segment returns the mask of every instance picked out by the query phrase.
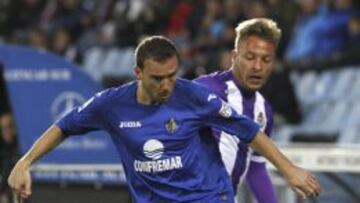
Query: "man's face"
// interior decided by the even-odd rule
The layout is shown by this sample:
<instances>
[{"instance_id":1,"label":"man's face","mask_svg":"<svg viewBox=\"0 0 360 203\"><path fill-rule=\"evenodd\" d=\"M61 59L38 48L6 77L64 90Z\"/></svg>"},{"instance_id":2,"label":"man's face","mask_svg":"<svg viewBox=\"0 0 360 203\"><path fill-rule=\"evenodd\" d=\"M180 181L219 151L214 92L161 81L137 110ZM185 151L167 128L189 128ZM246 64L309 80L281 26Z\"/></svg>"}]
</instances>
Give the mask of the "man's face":
<instances>
[{"instance_id":1,"label":"man's face","mask_svg":"<svg viewBox=\"0 0 360 203\"><path fill-rule=\"evenodd\" d=\"M144 91L143 91L147 96L151 102L157 103L161 103L167 101L171 95L176 81L176 75L178 64L178 60L176 56L174 56L162 62L158 62L152 59L146 59L144 62L144 66L142 70L138 67L136 69L136 73L138 78L141 82L142 87Z\"/></svg>"},{"instance_id":2,"label":"man's face","mask_svg":"<svg viewBox=\"0 0 360 203\"><path fill-rule=\"evenodd\" d=\"M0 117L0 128L2 132L3 133L1 133L3 137L2 137L6 144L11 144L15 141L16 137L16 131L15 124L12 115L13 114L7 113Z\"/></svg>"},{"instance_id":3,"label":"man's face","mask_svg":"<svg viewBox=\"0 0 360 203\"><path fill-rule=\"evenodd\" d=\"M243 88L249 91L255 91L259 90L266 81L272 72L275 60L275 54L276 48L274 44L264 39L260 38L256 36L251 36L244 39L239 42L238 50L233 50L232 61L232 66L233 72L239 83Z\"/></svg>"}]
</instances>

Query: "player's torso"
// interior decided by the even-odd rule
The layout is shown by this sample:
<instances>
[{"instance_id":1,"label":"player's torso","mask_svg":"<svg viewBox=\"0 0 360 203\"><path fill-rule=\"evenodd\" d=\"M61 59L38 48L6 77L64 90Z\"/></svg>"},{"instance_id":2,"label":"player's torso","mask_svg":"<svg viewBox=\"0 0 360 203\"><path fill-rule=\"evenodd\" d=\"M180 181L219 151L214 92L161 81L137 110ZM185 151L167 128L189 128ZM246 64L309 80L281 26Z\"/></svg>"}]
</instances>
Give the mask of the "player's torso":
<instances>
[{"instance_id":1,"label":"player's torso","mask_svg":"<svg viewBox=\"0 0 360 203\"><path fill-rule=\"evenodd\" d=\"M207 136L206 140L213 140L213 144L209 141L204 141L203 137L199 135L199 131L203 126L191 103L193 102L191 97L185 98L189 95L179 95L175 90L167 103L156 106L148 106L137 103L131 96L120 104L110 108L106 114L106 119L109 124L108 130L118 150L123 162L124 167L127 172L127 179L130 181L132 189L138 194L143 193L148 199L151 194L158 193L168 202L172 199L183 198L193 199L191 202L200 197L212 198L208 196L210 191L224 191L229 192L229 188L225 185L225 180L219 188L219 177L227 178L221 175L223 168L219 168L216 164L221 165L220 155L215 158L214 150L210 149L212 147L217 147L215 141L211 136ZM207 171L217 171L211 177ZM156 202L161 202L158 198Z\"/></svg>"},{"instance_id":2,"label":"player's torso","mask_svg":"<svg viewBox=\"0 0 360 203\"><path fill-rule=\"evenodd\" d=\"M239 86L230 71L215 73L200 81L205 84L217 93L221 97L230 104L230 106L240 114L248 117L260 125L262 131L267 131L270 120L271 113L267 106L265 99L258 91L253 94L247 94L239 88ZM225 166L232 179L234 186L241 182L247 171L249 166L250 160L257 157L253 156L253 151L249 148L247 144L243 143L237 138L222 131L214 129L214 135L218 141L220 152Z\"/></svg>"},{"instance_id":3,"label":"player's torso","mask_svg":"<svg viewBox=\"0 0 360 203\"><path fill-rule=\"evenodd\" d=\"M111 120L112 137L116 144L121 145L122 154L124 153L128 155L128 161L132 162L133 170L142 173L152 173L175 170L185 167L183 162L192 154L188 153L193 150L194 144L197 140L196 134L199 124L195 112L188 111L180 104L175 104L171 101L164 104L155 106L147 106L137 103L128 102L128 105L111 109L108 113L108 120Z\"/></svg>"},{"instance_id":4,"label":"player's torso","mask_svg":"<svg viewBox=\"0 0 360 203\"><path fill-rule=\"evenodd\" d=\"M162 105L158 108L149 109L135 108L128 108L126 113L121 111L113 112L113 116L117 121L116 132L115 136L119 136L119 139L126 143L126 147L133 152L136 152L134 158L140 161L158 160L176 157L181 157L186 155L186 151L191 145L195 133L198 129L196 123L197 123L195 114L191 112L187 112L167 105ZM160 167L159 170L163 170Z\"/></svg>"}]
</instances>

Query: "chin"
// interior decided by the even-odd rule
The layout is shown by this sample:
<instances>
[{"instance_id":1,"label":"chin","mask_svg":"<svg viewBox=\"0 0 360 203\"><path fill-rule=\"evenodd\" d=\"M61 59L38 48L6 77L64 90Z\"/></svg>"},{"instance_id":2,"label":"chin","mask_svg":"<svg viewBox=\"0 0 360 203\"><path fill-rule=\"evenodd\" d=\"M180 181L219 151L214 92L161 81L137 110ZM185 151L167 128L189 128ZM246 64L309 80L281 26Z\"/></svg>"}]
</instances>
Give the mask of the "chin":
<instances>
[{"instance_id":1,"label":"chin","mask_svg":"<svg viewBox=\"0 0 360 203\"><path fill-rule=\"evenodd\" d=\"M249 85L248 87L247 85L247 89L250 91L254 91L252 92L258 91L261 87L261 85Z\"/></svg>"},{"instance_id":2,"label":"chin","mask_svg":"<svg viewBox=\"0 0 360 203\"><path fill-rule=\"evenodd\" d=\"M156 100L160 103L166 102L169 98L170 97L168 97L163 97Z\"/></svg>"}]
</instances>

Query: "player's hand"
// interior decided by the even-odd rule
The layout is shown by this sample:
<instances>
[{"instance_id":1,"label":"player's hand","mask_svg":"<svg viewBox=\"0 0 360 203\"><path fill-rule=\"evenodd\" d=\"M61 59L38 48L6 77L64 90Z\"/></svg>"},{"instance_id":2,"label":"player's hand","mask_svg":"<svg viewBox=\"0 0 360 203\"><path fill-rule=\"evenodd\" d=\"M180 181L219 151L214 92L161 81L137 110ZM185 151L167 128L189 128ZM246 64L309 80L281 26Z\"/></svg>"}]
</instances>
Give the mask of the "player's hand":
<instances>
[{"instance_id":1,"label":"player's hand","mask_svg":"<svg viewBox=\"0 0 360 203\"><path fill-rule=\"evenodd\" d=\"M307 197L315 197L319 195L321 191L321 187L317 179L313 174L308 171L296 166L293 166L287 178L289 184L294 191L304 199Z\"/></svg>"},{"instance_id":2,"label":"player's hand","mask_svg":"<svg viewBox=\"0 0 360 203\"><path fill-rule=\"evenodd\" d=\"M8 183L12 190L14 195L17 200L23 199L27 199L31 194L31 178L30 173L29 166L25 161L21 160L17 162L17 163L11 172L8 179Z\"/></svg>"}]
</instances>

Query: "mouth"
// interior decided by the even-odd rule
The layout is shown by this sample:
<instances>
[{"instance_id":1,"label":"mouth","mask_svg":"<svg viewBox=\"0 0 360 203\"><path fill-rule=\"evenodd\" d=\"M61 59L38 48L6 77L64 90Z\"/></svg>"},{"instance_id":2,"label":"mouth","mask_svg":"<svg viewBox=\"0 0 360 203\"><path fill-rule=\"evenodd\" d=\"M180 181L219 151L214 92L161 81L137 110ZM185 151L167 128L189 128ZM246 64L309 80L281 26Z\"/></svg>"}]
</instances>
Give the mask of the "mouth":
<instances>
[{"instance_id":1,"label":"mouth","mask_svg":"<svg viewBox=\"0 0 360 203\"><path fill-rule=\"evenodd\" d=\"M158 96L158 100L163 101L167 100L170 96L171 95L167 92L163 93L160 93Z\"/></svg>"},{"instance_id":2,"label":"mouth","mask_svg":"<svg viewBox=\"0 0 360 203\"><path fill-rule=\"evenodd\" d=\"M255 75L250 75L249 77L249 81L252 82L258 83L262 82L262 78L263 79L261 76Z\"/></svg>"}]
</instances>

